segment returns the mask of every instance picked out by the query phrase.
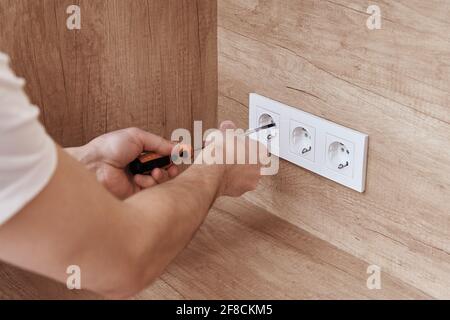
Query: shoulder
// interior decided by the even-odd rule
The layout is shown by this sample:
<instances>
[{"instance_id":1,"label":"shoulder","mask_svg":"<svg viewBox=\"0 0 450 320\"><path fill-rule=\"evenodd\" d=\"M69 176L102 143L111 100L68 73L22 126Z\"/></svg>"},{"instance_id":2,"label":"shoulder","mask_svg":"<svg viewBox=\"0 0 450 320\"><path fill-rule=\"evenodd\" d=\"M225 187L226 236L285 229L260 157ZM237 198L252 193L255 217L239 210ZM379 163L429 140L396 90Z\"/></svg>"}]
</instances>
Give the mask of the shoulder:
<instances>
[{"instance_id":1,"label":"shoulder","mask_svg":"<svg viewBox=\"0 0 450 320\"><path fill-rule=\"evenodd\" d=\"M16 76L10 67L10 60L9 56L2 52L0 52L0 90L21 89L25 86L25 80Z\"/></svg>"},{"instance_id":2,"label":"shoulder","mask_svg":"<svg viewBox=\"0 0 450 320\"><path fill-rule=\"evenodd\" d=\"M10 64L9 63L9 56L6 54L0 51L0 63Z\"/></svg>"}]
</instances>

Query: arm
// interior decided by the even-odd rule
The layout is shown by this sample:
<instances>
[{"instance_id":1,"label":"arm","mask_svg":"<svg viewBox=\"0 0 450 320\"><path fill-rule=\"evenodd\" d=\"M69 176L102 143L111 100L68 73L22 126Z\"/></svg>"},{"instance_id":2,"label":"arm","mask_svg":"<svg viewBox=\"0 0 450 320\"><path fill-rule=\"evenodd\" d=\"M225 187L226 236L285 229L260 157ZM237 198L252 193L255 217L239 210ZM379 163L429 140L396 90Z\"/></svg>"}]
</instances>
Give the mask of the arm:
<instances>
[{"instance_id":1,"label":"arm","mask_svg":"<svg viewBox=\"0 0 450 320\"><path fill-rule=\"evenodd\" d=\"M216 197L221 195L236 194L237 188L241 194L254 188L259 178L259 166L241 166L193 165L176 179L150 189L146 189L124 201L119 200L106 191L84 167L60 149L58 153L59 159L58 167L50 183L38 196L13 218L0 228L0 258L15 265L50 277L65 283L67 277L66 268L70 265L78 265L81 269L81 282L83 287L111 297L127 297L139 292L158 276L168 264L188 243L202 222ZM226 185L222 181L229 181ZM239 176L241 180L233 177Z\"/></svg>"}]
</instances>

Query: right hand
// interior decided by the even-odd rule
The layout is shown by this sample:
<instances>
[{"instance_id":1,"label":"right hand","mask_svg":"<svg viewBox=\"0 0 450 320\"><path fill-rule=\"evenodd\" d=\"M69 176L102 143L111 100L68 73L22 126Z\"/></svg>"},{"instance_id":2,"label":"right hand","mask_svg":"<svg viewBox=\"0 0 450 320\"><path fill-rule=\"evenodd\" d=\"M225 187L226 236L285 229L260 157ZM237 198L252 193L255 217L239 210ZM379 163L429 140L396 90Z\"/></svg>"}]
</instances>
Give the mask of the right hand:
<instances>
[{"instance_id":1,"label":"right hand","mask_svg":"<svg viewBox=\"0 0 450 320\"><path fill-rule=\"evenodd\" d=\"M224 141L223 148L224 146L224 156L228 153L232 152L236 155L237 150L243 149L243 144L245 145L246 155L246 164L228 164L224 165L224 177L222 180L220 191L219 190L221 196L239 197L240 196L247 192L255 190L261 177L261 166L259 162L260 157L258 155L258 164L249 164L249 150L258 150L259 154L268 152L265 146L256 141L244 136L240 136L235 139L234 143L231 141ZM225 134L226 129L237 129L233 122L229 121L225 121L220 126L220 130ZM249 147L253 144L251 148Z\"/></svg>"}]
</instances>

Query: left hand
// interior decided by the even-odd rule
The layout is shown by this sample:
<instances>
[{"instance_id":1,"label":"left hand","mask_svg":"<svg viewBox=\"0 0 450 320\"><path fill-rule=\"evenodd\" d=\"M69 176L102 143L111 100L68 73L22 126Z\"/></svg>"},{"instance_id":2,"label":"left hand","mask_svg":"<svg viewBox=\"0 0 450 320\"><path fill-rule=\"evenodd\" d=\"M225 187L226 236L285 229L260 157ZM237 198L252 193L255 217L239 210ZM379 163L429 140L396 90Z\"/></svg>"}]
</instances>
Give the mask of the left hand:
<instances>
[{"instance_id":1,"label":"left hand","mask_svg":"<svg viewBox=\"0 0 450 320\"><path fill-rule=\"evenodd\" d=\"M102 183L110 192L120 199L124 199L144 189L149 188L166 181L178 175L178 168L172 165L168 170L156 169L152 171L151 175L139 175L133 176L128 173L127 168L128 164L137 158L143 151L151 151L163 155L170 155L173 147L172 143L158 136L137 128L128 128L103 135L93 140L84 146L77 148L70 148L65 150L88 167L87 168L95 173L98 181Z\"/></svg>"}]
</instances>

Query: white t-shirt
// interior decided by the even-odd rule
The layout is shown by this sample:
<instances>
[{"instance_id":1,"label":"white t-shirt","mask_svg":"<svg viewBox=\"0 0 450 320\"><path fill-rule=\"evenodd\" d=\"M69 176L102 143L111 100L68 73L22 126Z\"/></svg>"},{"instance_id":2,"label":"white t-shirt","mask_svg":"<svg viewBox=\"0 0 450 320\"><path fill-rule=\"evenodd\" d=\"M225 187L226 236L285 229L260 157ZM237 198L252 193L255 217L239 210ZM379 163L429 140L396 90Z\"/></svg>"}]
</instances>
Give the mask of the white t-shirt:
<instances>
[{"instance_id":1,"label":"white t-shirt","mask_svg":"<svg viewBox=\"0 0 450 320\"><path fill-rule=\"evenodd\" d=\"M0 52L0 226L17 213L39 193L47 185L55 170L57 161L56 148L54 143L38 120L39 109L31 104L23 90L25 80L16 77L9 67L9 57Z\"/></svg>"}]
</instances>

